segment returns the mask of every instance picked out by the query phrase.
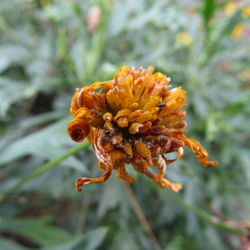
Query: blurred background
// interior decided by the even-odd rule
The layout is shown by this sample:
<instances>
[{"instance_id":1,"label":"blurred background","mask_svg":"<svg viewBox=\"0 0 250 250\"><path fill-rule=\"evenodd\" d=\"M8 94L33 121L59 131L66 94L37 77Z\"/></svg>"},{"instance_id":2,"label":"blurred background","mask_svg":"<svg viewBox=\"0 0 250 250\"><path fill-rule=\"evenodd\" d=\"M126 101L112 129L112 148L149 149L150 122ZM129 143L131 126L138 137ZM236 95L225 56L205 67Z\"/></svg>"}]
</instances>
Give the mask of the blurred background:
<instances>
[{"instance_id":1,"label":"blurred background","mask_svg":"<svg viewBox=\"0 0 250 250\"><path fill-rule=\"evenodd\" d=\"M250 47L250 3L246 1L199 0L98 0L94 1L74 0L1 0L0 5L0 214L0 250L42 249L51 250L70 250L74 249L93 250L107 249L118 250L172 250L193 249L211 250L236 249L247 250L250 246ZM188 135L200 141L210 154L210 159L219 161L218 168L205 168L196 162L195 157L188 148L183 159L169 167L168 176L172 181L183 183L183 189L177 194L161 188L153 181L135 171L129 172L137 179L134 184L127 186L113 176L106 183L87 185L80 194L74 188L75 178L82 176L100 176L96 159L91 148L87 146L75 154L67 152L76 146L66 133L66 124L70 120L69 107L75 88L91 84L95 81L110 80L122 64L138 67L155 65L156 70L171 76L173 87L181 86L187 91ZM42 171L32 173L42 166Z\"/></svg>"}]
</instances>

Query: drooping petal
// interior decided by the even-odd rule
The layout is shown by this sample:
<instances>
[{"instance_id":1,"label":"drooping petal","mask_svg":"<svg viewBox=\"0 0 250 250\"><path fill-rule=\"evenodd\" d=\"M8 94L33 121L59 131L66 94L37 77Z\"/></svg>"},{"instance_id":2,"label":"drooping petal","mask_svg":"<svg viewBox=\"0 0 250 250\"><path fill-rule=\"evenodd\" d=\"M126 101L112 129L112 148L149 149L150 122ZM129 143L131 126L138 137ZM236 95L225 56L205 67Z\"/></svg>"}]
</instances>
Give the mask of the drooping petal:
<instances>
[{"instance_id":1,"label":"drooping petal","mask_svg":"<svg viewBox=\"0 0 250 250\"><path fill-rule=\"evenodd\" d=\"M197 160L202 164L205 166L217 166L218 164L218 162L214 161L208 161L208 157L209 155L208 153L202 146L199 142L193 139L189 138L188 138L184 135L182 135L182 140L184 141L185 145L189 147L196 155Z\"/></svg>"}]
</instances>

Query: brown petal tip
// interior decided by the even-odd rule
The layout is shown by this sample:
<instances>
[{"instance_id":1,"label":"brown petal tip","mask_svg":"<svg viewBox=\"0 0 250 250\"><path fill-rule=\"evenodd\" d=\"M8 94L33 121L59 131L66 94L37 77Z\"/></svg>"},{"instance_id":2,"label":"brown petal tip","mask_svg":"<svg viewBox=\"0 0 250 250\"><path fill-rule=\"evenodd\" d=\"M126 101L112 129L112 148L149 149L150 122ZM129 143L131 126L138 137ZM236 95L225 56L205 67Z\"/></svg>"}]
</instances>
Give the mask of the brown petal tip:
<instances>
[{"instance_id":1,"label":"brown petal tip","mask_svg":"<svg viewBox=\"0 0 250 250\"><path fill-rule=\"evenodd\" d=\"M92 183L91 179L90 181L91 178L85 177L81 177L83 178L78 178L75 183L75 189L80 192L82 191L82 186L85 185Z\"/></svg>"}]
</instances>

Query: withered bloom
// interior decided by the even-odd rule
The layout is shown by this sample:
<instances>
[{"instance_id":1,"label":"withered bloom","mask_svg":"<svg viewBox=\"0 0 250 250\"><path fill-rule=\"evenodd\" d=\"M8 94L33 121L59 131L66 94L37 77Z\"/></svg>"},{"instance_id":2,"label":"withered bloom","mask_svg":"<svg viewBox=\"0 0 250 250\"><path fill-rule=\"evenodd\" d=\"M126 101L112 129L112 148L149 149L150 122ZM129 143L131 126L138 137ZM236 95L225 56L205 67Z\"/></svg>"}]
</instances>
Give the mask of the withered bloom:
<instances>
[{"instance_id":1,"label":"withered bloom","mask_svg":"<svg viewBox=\"0 0 250 250\"><path fill-rule=\"evenodd\" d=\"M154 68L152 65L145 70L141 66L136 72L133 67L123 66L111 81L96 82L89 86L77 89L73 97L71 105L71 112L75 118L68 125L68 133L74 141L79 142L83 140L87 137L90 143L92 144L99 162L99 169L105 173L99 178L80 177L76 182L76 189L81 191L82 185L97 182L103 182L107 180L111 174L113 170L118 170L116 176L130 183L134 181L133 177L129 176L125 167L126 164L131 164L134 169L146 175L157 182L161 187L168 188L177 191L181 188L180 184L173 183L165 178L167 166L183 156L183 146L189 147L196 155L197 160L205 166L214 165L218 163L213 161L208 161L208 154L198 141L186 137L184 128L186 124L185 119L187 113L183 109L185 102L184 91L181 87L172 89L168 85L171 79L159 72L153 74ZM169 160L165 154L171 152L177 152L178 156L174 159ZM151 172L150 167L157 167L157 175Z\"/></svg>"}]
</instances>

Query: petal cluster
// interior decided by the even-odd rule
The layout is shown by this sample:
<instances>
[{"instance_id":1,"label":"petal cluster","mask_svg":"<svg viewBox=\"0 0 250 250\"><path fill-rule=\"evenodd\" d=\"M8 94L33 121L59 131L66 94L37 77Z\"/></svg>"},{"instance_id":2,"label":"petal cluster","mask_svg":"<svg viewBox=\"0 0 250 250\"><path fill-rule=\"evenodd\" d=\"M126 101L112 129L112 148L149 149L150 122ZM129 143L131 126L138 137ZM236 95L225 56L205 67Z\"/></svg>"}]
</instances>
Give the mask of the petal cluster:
<instances>
[{"instance_id":1,"label":"petal cluster","mask_svg":"<svg viewBox=\"0 0 250 250\"><path fill-rule=\"evenodd\" d=\"M87 138L92 145L99 162L99 169L104 172L102 176L98 178L81 177L76 182L76 189L80 191L82 185L97 182L103 182L108 179L113 170L117 170L116 176L130 183L134 181L133 177L129 176L126 169L126 164L131 164L135 170L144 174L154 180L162 187L171 189L176 192L181 188L180 184L170 182L165 177L167 166L182 157L184 152L183 147L187 146L195 153L198 161L205 166L214 166L218 163L213 161L208 161L208 154L198 141L186 137L184 128L186 125L185 118L187 113L183 109L185 105L185 92L181 87L177 88L171 89L169 84L170 78L159 72L153 73L155 67L149 66L146 70L141 67L136 71L133 67L123 66L114 77L112 81L96 82L89 86L77 89L73 97L70 110L74 117L68 124L68 132L70 136L74 141L79 142ZM166 153L176 152L178 156L174 159L168 159ZM155 167L157 171L152 172L149 167Z\"/></svg>"}]
</instances>

